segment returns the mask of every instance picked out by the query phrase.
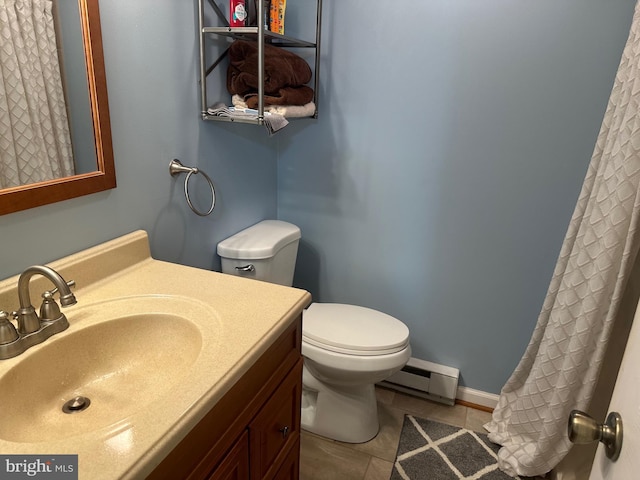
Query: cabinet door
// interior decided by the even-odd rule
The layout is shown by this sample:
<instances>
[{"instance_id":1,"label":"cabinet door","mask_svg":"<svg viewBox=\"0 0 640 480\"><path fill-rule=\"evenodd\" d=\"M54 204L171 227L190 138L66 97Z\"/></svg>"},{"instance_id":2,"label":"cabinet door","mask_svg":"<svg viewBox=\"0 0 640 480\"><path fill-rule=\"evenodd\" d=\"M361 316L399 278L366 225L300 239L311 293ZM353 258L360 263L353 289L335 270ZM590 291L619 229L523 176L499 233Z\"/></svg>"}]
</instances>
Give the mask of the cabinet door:
<instances>
[{"instance_id":1,"label":"cabinet door","mask_svg":"<svg viewBox=\"0 0 640 480\"><path fill-rule=\"evenodd\" d=\"M297 365L282 382L274 394L266 403L251 423L249 427L251 464L251 479L266 479L275 478L276 473L292 448L299 441L302 359L300 359Z\"/></svg>"},{"instance_id":2,"label":"cabinet door","mask_svg":"<svg viewBox=\"0 0 640 480\"><path fill-rule=\"evenodd\" d=\"M249 480L249 446L248 433L245 431L233 447L225 458L215 470L208 478L208 480Z\"/></svg>"},{"instance_id":3,"label":"cabinet door","mask_svg":"<svg viewBox=\"0 0 640 480\"><path fill-rule=\"evenodd\" d=\"M300 438L298 440L290 451L277 472L274 478L278 480L299 480Z\"/></svg>"}]
</instances>

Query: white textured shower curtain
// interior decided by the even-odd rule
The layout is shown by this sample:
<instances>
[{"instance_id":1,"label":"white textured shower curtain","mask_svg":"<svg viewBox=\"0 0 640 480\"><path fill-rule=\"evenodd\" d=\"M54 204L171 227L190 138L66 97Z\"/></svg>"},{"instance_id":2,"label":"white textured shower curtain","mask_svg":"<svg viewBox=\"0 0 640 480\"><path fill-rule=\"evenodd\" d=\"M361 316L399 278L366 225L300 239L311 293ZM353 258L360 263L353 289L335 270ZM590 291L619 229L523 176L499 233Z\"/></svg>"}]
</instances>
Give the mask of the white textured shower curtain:
<instances>
[{"instance_id":1,"label":"white textured shower curtain","mask_svg":"<svg viewBox=\"0 0 640 480\"><path fill-rule=\"evenodd\" d=\"M51 0L0 0L0 189L73 175L74 171L70 135L57 51L57 46Z\"/></svg>"},{"instance_id":2,"label":"white textured shower curtain","mask_svg":"<svg viewBox=\"0 0 640 480\"><path fill-rule=\"evenodd\" d=\"M631 30L622 58L594 152L578 202L570 224L538 322L526 351L515 371L503 388L491 422L486 425L491 440L503 446L498 453L501 468L508 473L529 476L544 474L557 465L567 453L571 445L567 437L567 419L572 408L586 409L590 403L611 330L639 245L638 230L640 206L640 8L637 4Z\"/></svg>"}]
</instances>

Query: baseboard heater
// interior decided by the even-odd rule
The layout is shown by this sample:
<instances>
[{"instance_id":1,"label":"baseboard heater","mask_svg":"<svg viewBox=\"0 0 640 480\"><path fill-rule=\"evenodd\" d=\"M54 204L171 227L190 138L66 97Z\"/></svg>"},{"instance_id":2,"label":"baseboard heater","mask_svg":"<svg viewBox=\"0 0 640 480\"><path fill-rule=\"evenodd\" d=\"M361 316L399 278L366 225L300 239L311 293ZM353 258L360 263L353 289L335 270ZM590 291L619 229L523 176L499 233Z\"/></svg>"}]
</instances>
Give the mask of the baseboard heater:
<instances>
[{"instance_id":1,"label":"baseboard heater","mask_svg":"<svg viewBox=\"0 0 640 480\"><path fill-rule=\"evenodd\" d=\"M400 370L384 381L379 383L379 385L399 391L450 405L454 405L456 396L459 376L459 370L455 368L445 366L414 358L410 358L407 364Z\"/></svg>"}]
</instances>

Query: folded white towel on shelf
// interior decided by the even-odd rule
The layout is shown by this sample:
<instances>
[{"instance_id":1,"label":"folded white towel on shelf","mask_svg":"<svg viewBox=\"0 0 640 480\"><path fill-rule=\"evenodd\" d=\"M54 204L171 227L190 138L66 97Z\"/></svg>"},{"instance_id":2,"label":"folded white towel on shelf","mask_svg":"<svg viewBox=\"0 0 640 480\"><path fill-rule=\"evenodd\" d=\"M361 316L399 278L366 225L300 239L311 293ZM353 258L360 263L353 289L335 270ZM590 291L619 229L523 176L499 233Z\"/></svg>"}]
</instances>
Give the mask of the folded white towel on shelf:
<instances>
[{"instance_id":1,"label":"folded white towel on shelf","mask_svg":"<svg viewBox=\"0 0 640 480\"><path fill-rule=\"evenodd\" d=\"M314 102L310 102L302 106L294 105L273 105L265 106L264 111L269 113L281 115L284 117L295 118L312 117L315 113L316 107ZM232 96L232 102L235 107L243 109L247 109L247 105L244 99L241 95L236 94Z\"/></svg>"}]
</instances>

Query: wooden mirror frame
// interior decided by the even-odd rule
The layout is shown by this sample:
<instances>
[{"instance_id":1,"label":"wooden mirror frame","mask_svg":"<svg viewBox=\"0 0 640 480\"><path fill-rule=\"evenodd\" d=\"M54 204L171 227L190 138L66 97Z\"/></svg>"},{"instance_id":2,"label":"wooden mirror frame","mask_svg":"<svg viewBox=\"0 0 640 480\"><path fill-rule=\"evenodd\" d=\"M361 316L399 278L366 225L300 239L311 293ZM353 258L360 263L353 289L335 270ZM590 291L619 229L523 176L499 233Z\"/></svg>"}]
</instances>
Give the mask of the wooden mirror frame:
<instances>
[{"instance_id":1,"label":"wooden mirror frame","mask_svg":"<svg viewBox=\"0 0 640 480\"><path fill-rule=\"evenodd\" d=\"M78 0L80 12L86 66L97 162L97 170L89 173L4 189L0 189L0 215L19 211L114 188L116 187L116 181L109 112L106 80L100 21L98 0Z\"/></svg>"}]
</instances>

